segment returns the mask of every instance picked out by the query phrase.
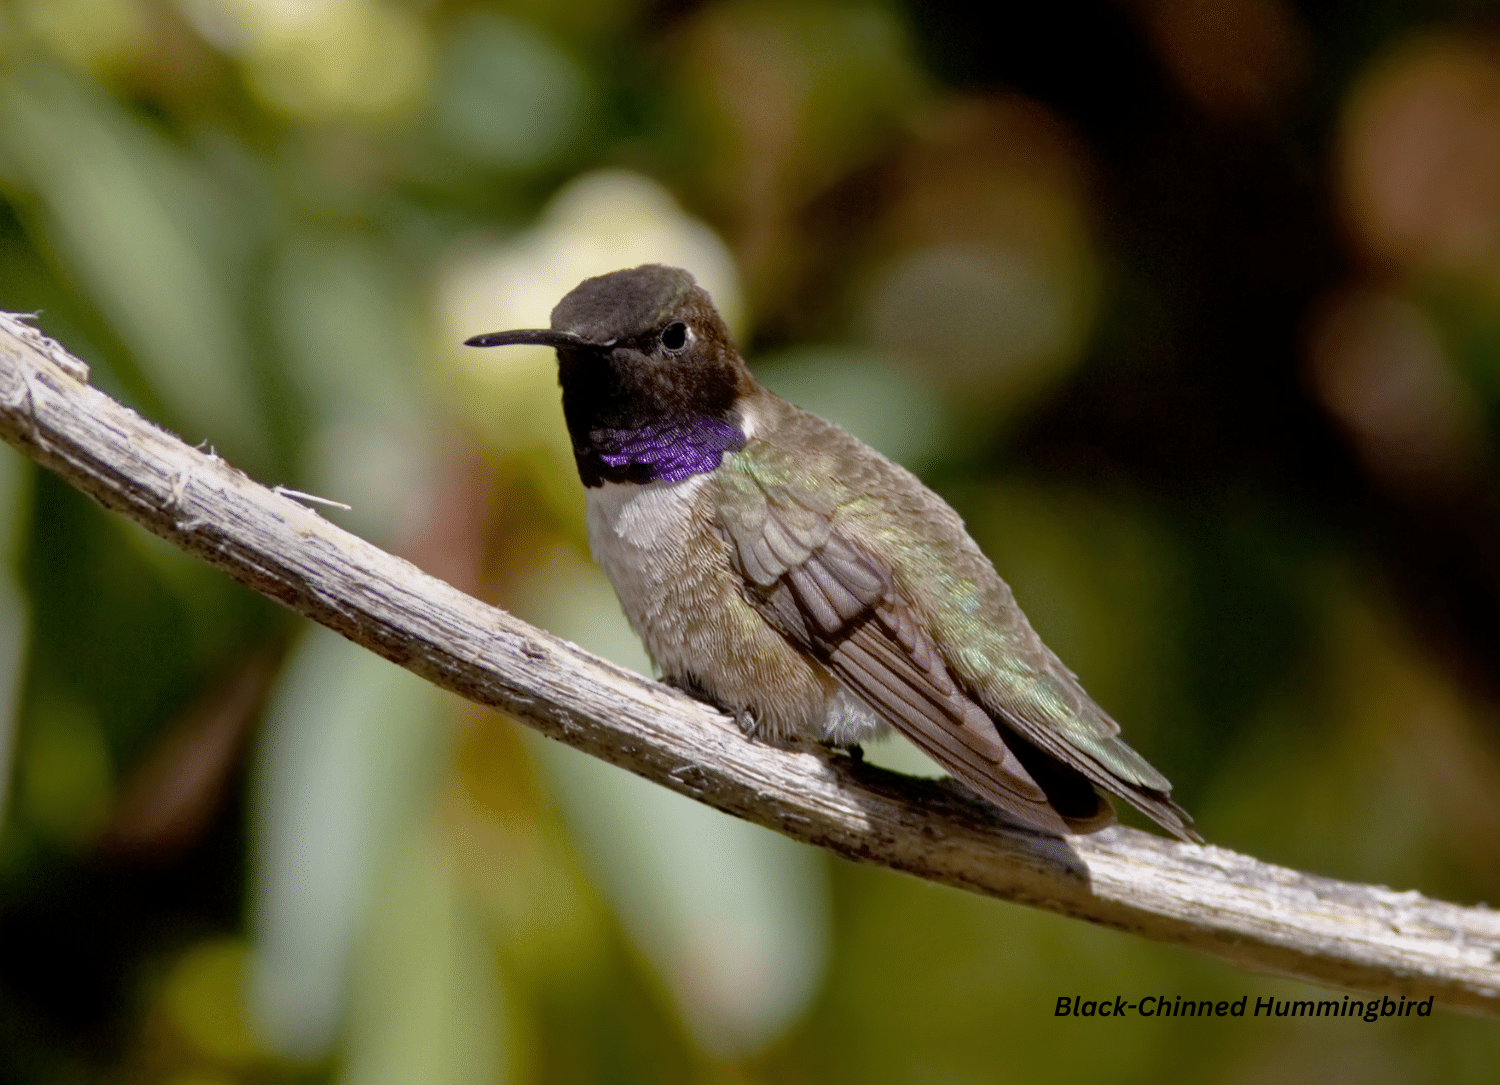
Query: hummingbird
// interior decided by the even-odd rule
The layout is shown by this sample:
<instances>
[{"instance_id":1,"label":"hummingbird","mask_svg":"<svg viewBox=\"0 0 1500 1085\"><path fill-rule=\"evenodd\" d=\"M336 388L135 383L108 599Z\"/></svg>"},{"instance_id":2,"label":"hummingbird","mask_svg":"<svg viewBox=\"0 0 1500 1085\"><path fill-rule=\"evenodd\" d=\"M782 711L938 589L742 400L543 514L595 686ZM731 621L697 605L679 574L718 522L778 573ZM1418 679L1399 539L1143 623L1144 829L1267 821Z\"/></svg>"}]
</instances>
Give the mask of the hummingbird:
<instances>
[{"instance_id":1,"label":"hummingbird","mask_svg":"<svg viewBox=\"0 0 1500 1085\"><path fill-rule=\"evenodd\" d=\"M971 791L1026 828L1052 836L1097 831L1115 820L1104 792L1120 797L1184 840L1201 841L1166 778L1119 738L1119 728L1033 630L1011 593L952 508L911 474L837 426L783 400L755 381L709 296L686 270L651 263L586 279L555 305L549 327L474 335L470 347L540 344L556 349L564 414L586 500L589 545L664 681L731 714L748 737L774 742L798 738L851 747L896 729Z\"/></svg>"}]
</instances>

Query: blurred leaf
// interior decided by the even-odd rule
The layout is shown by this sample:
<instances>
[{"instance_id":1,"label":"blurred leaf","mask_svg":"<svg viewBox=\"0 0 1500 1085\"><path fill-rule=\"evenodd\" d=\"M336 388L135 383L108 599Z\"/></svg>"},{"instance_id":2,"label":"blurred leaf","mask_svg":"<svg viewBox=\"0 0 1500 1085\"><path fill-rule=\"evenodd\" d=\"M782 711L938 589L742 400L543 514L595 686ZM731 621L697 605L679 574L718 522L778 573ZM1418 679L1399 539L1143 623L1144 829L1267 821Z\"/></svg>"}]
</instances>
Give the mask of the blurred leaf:
<instances>
[{"instance_id":1,"label":"blurred leaf","mask_svg":"<svg viewBox=\"0 0 1500 1085\"><path fill-rule=\"evenodd\" d=\"M577 62L529 23L495 13L475 12L459 18L448 29L434 106L437 128L456 149L487 165L517 171L532 171L579 150L592 107L587 75Z\"/></svg>"},{"instance_id":2,"label":"blurred leaf","mask_svg":"<svg viewBox=\"0 0 1500 1085\"><path fill-rule=\"evenodd\" d=\"M42 231L128 346L150 385L152 394L168 406L189 441L207 440L245 466L264 461L269 451L254 392L247 338L230 293L234 278L226 256L236 245L237 220L231 207L215 198L199 169L98 90L42 63L17 63L0 72L0 151L21 171L18 180L40 207Z\"/></svg>"},{"instance_id":3,"label":"blurred leaf","mask_svg":"<svg viewBox=\"0 0 1500 1085\"><path fill-rule=\"evenodd\" d=\"M357 233L317 233L306 231L290 235L275 252L270 284L272 311L291 383L321 420L365 414L414 415L420 409L412 365L418 334L410 304L410 289L396 269L391 252L373 239Z\"/></svg>"},{"instance_id":4,"label":"blurred leaf","mask_svg":"<svg viewBox=\"0 0 1500 1085\"><path fill-rule=\"evenodd\" d=\"M872 290L867 305L871 341L882 350L918 360L922 371L970 413L1015 412L1079 359L1090 325L1095 291L1086 251L1040 253L983 245L936 245L908 252L893 262Z\"/></svg>"},{"instance_id":5,"label":"blurred leaf","mask_svg":"<svg viewBox=\"0 0 1500 1085\"><path fill-rule=\"evenodd\" d=\"M717 196L751 219L797 207L872 156L923 92L924 77L913 63L903 30L886 5L877 3L739 2L704 6L670 43L671 77L679 81L679 101L695 121L689 170L702 171Z\"/></svg>"},{"instance_id":6,"label":"blurred leaf","mask_svg":"<svg viewBox=\"0 0 1500 1085\"><path fill-rule=\"evenodd\" d=\"M372 900L371 921L360 946L344 1067L338 1078L344 1085L497 1085L517 1079L509 1001L488 939L472 904L460 892L448 857L435 849L432 834L408 829L399 836Z\"/></svg>"},{"instance_id":7,"label":"blurred leaf","mask_svg":"<svg viewBox=\"0 0 1500 1085\"><path fill-rule=\"evenodd\" d=\"M274 1050L302 1059L328 1055L347 1007L350 953L369 915L371 888L410 820L427 807L443 741L440 692L422 680L321 628L309 629L289 659L269 707L259 752L252 807L254 848L252 1016L258 1035Z\"/></svg>"},{"instance_id":8,"label":"blurred leaf","mask_svg":"<svg viewBox=\"0 0 1500 1085\"><path fill-rule=\"evenodd\" d=\"M106 69L120 65L141 51L147 40L147 21L143 4L138 0L16 0L18 22L44 41L50 49L76 66L87 69Z\"/></svg>"},{"instance_id":9,"label":"blurred leaf","mask_svg":"<svg viewBox=\"0 0 1500 1085\"><path fill-rule=\"evenodd\" d=\"M163 998L169 1020L199 1051L213 1059L233 1065L241 1065L264 1057L264 1052L250 1034L246 1009L246 998L250 957L248 945L238 940L215 940L192 946L175 964L167 980Z\"/></svg>"},{"instance_id":10,"label":"blurred leaf","mask_svg":"<svg viewBox=\"0 0 1500 1085\"><path fill-rule=\"evenodd\" d=\"M252 90L268 105L296 119L321 120L345 116L385 123L413 112L426 92L431 60L427 29L417 14L396 0L320 0L303 3L262 2L258 0L186 0L183 6L200 31L243 60Z\"/></svg>"},{"instance_id":11,"label":"blurred leaf","mask_svg":"<svg viewBox=\"0 0 1500 1085\"><path fill-rule=\"evenodd\" d=\"M433 423L415 365L420 343L409 288L388 250L356 232L316 233L309 231L290 236L276 251L270 277L270 302L290 384L302 394L296 401L311 416L299 463L300 484L319 494L354 506L333 515L341 525L388 546L426 514L444 442Z\"/></svg>"},{"instance_id":12,"label":"blurred leaf","mask_svg":"<svg viewBox=\"0 0 1500 1085\"><path fill-rule=\"evenodd\" d=\"M456 759L456 782L460 784L445 810L449 839L466 888L490 916L510 973L547 991L584 985L606 955L610 923L538 774L535 760L518 724L477 709L468 713Z\"/></svg>"},{"instance_id":13,"label":"blurred leaf","mask_svg":"<svg viewBox=\"0 0 1500 1085\"><path fill-rule=\"evenodd\" d=\"M55 842L80 850L103 828L113 797L113 766L98 718L84 705L70 698L46 700L33 711L23 738L20 799L28 821Z\"/></svg>"}]
</instances>

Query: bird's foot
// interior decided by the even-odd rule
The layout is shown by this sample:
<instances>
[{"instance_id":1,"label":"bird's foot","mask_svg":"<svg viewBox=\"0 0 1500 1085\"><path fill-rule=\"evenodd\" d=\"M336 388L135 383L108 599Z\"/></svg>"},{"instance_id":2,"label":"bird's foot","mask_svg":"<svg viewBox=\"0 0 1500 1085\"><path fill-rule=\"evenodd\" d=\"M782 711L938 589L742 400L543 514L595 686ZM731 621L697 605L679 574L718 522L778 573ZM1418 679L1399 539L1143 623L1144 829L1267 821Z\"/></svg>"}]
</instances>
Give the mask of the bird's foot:
<instances>
[{"instance_id":1,"label":"bird's foot","mask_svg":"<svg viewBox=\"0 0 1500 1085\"><path fill-rule=\"evenodd\" d=\"M823 744L827 749L836 754L841 753L857 764L862 764L866 758L861 744L856 742L846 743L829 742Z\"/></svg>"},{"instance_id":2,"label":"bird's foot","mask_svg":"<svg viewBox=\"0 0 1500 1085\"><path fill-rule=\"evenodd\" d=\"M759 737L756 732L758 722L754 714L747 708L738 708L721 702L691 678L686 676L664 676L661 681L694 699L715 708L734 719L741 732L751 738Z\"/></svg>"}]
</instances>

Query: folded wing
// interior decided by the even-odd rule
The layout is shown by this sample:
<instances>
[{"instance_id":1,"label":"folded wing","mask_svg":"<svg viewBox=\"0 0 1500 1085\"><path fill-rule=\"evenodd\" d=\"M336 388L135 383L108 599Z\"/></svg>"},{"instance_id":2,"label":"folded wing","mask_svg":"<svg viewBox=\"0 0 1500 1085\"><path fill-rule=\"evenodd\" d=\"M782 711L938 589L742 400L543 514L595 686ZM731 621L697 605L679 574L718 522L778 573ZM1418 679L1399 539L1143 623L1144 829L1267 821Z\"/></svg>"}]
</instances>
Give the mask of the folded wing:
<instances>
[{"instance_id":1,"label":"folded wing","mask_svg":"<svg viewBox=\"0 0 1500 1085\"><path fill-rule=\"evenodd\" d=\"M826 511L768 497L762 501L733 503L736 512L724 525L735 563L749 584L751 602L774 627L817 658L856 695L965 785L1025 824L1055 834L1086 830L1112 819L1108 806L1085 782L1052 772L1065 804L1061 814L1034 774L1051 768L1033 755L1030 769L1004 739L992 718L957 686L934 643L895 588L888 572L860 545L835 529Z\"/></svg>"}]
</instances>

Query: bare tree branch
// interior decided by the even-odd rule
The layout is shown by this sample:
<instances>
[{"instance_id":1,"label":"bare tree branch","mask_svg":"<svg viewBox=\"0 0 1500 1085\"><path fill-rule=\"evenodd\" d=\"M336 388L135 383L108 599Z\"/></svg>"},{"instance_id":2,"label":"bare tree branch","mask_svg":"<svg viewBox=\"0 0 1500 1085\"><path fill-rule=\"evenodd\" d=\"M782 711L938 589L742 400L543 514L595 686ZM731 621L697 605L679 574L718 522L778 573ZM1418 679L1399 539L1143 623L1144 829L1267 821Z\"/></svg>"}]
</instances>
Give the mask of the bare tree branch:
<instances>
[{"instance_id":1,"label":"bare tree branch","mask_svg":"<svg viewBox=\"0 0 1500 1085\"><path fill-rule=\"evenodd\" d=\"M331 524L296 500L257 484L216 456L193 449L85 383L88 368L20 320L0 312L0 436L92 497L268 596L446 689L504 712L553 737L714 807L854 859L1196 949L1240 967L1360 990L1425 999L1470 1012L1500 1017L1500 912L1303 874L1215 847L1189 846L1119 826L1092 836L1053 840L1003 825L984 808L935 783L903 777L814 747L780 748L747 741L726 717L658 683L618 668L475 599Z\"/></svg>"}]
</instances>

